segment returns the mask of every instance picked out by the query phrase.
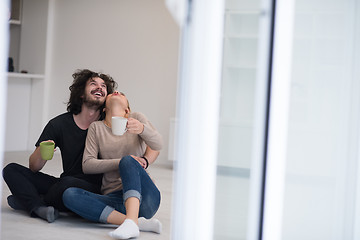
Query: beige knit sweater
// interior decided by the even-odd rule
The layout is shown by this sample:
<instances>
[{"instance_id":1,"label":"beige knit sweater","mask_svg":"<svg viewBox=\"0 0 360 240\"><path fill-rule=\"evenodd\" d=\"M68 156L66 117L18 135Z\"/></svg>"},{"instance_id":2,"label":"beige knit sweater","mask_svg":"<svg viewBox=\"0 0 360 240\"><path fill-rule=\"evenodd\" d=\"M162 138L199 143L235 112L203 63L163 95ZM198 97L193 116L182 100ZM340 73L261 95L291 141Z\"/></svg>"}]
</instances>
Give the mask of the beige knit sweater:
<instances>
[{"instance_id":1,"label":"beige knit sweater","mask_svg":"<svg viewBox=\"0 0 360 240\"><path fill-rule=\"evenodd\" d=\"M136 113L131 113L129 117L137 119L144 124L144 131L139 135L126 132L124 135L120 136L113 135L110 128L105 125L103 121L98 121L94 122L89 126L83 158L83 172L87 174L94 174L103 173L102 185L101 190L102 194L107 194L122 189L122 182L118 170L118 166L121 158L128 155L143 156L147 145L152 149L158 151L162 149L162 138L160 134L146 118L143 114L134 112Z\"/></svg>"}]
</instances>

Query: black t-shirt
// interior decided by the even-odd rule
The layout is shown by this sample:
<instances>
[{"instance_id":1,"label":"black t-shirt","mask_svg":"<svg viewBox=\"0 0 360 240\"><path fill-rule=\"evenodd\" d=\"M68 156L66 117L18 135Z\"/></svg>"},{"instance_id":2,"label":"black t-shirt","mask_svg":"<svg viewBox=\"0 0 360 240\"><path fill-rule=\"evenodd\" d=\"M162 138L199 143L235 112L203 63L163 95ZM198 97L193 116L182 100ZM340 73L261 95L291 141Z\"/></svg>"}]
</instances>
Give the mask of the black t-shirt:
<instances>
[{"instance_id":1,"label":"black t-shirt","mask_svg":"<svg viewBox=\"0 0 360 240\"><path fill-rule=\"evenodd\" d=\"M36 147L39 146L40 142L48 140L53 140L55 143L55 147L59 147L61 153L63 169L63 174L62 172L61 177L68 176L72 176L83 179L87 180L93 183L100 184L101 182L101 175L85 175L82 170L82 160L85 143L87 132L87 130L83 130L78 127L75 122L72 113L67 112L60 115L50 120L44 129L38 140L35 145Z\"/></svg>"}]
</instances>

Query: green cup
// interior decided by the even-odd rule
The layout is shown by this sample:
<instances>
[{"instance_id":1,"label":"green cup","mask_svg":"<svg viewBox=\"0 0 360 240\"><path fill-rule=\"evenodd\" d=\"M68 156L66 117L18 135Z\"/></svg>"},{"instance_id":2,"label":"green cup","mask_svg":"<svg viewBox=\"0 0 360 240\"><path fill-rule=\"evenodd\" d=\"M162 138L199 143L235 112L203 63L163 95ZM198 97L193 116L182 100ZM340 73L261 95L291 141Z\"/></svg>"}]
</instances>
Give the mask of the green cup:
<instances>
[{"instance_id":1,"label":"green cup","mask_svg":"<svg viewBox=\"0 0 360 240\"><path fill-rule=\"evenodd\" d=\"M55 144L52 142L41 142L40 145L40 151L42 159L47 160L51 160L53 157Z\"/></svg>"}]
</instances>

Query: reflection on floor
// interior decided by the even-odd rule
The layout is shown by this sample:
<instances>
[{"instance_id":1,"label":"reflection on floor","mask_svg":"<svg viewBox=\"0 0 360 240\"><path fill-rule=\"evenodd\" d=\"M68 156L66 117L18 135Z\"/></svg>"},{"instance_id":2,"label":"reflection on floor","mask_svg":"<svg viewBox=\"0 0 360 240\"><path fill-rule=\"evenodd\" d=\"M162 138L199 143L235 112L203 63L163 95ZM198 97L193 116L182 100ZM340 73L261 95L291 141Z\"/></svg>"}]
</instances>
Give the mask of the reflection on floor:
<instances>
[{"instance_id":1,"label":"reflection on floor","mask_svg":"<svg viewBox=\"0 0 360 240\"><path fill-rule=\"evenodd\" d=\"M31 218L24 212L12 210L7 204L6 199L10 192L6 184L2 181L2 193L1 216L1 235L0 239L5 240L18 240L23 239L32 240L53 239L51 240L78 239L85 239L89 240L96 239L113 239L107 234L117 226L112 225L100 224L90 222L71 214L61 214L59 218L55 222L50 224L38 218ZM152 233L141 232L139 239L153 239L166 240L170 239L172 191L172 180L173 170L168 166L154 164L149 169L150 174L159 188L162 194L162 200L160 208L155 217L159 219L163 225L163 231L160 235ZM4 158L4 165L10 162L16 162L28 167L28 160L29 152L6 152ZM54 154L54 159L48 162L42 171L59 177L61 167L59 154Z\"/></svg>"},{"instance_id":2,"label":"reflection on floor","mask_svg":"<svg viewBox=\"0 0 360 240\"><path fill-rule=\"evenodd\" d=\"M247 226L249 203L249 183L250 169L238 168L218 167L217 171L216 186L215 218L214 229L214 240L246 240Z\"/></svg>"}]
</instances>

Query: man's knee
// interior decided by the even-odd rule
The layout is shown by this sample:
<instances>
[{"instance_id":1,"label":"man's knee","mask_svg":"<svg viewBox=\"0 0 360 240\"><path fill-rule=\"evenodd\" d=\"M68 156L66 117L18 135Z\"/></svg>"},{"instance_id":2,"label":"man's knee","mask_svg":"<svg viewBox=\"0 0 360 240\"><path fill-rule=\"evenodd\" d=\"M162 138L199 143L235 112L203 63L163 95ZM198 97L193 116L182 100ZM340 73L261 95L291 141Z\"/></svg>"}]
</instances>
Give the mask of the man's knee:
<instances>
[{"instance_id":1,"label":"man's knee","mask_svg":"<svg viewBox=\"0 0 360 240\"><path fill-rule=\"evenodd\" d=\"M52 193L56 192L61 195L62 195L65 190L71 187L78 187L79 184L78 183L79 179L76 178L71 176L64 176L66 177L62 177L50 188L49 192Z\"/></svg>"},{"instance_id":2,"label":"man's knee","mask_svg":"<svg viewBox=\"0 0 360 240\"><path fill-rule=\"evenodd\" d=\"M4 180L5 180L5 182L9 175L10 176L14 174L14 172L18 171L19 167L24 167L16 163L9 163L8 165L4 167L2 172Z\"/></svg>"},{"instance_id":3,"label":"man's knee","mask_svg":"<svg viewBox=\"0 0 360 240\"><path fill-rule=\"evenodd\" d=\"M72 187L74 184L74 183L78 181L78 179L74 177L70 176L64 176L66 177L62 177L58 180L57 184L59 187L63 187L62 186L66 188Z\"/></svg>"},{"instance_id":4,"label":"man's knee","mask_svg":"<svg viewBox=\"0 0 360 240\"><path fill-rule=\"evenodd\" d=\"M75 187L90 191L91 192L95 192L99 191L98 187L91 183L83 179L81 179L71 176L66 176L61 178L60 178L58 182L55 185L58 191L62 193L63 192L67 189L73 187Z\"/></svg>"}]
</instances>

